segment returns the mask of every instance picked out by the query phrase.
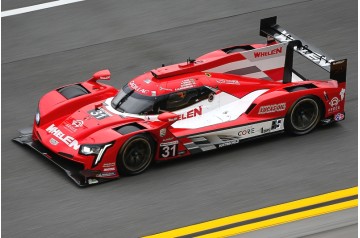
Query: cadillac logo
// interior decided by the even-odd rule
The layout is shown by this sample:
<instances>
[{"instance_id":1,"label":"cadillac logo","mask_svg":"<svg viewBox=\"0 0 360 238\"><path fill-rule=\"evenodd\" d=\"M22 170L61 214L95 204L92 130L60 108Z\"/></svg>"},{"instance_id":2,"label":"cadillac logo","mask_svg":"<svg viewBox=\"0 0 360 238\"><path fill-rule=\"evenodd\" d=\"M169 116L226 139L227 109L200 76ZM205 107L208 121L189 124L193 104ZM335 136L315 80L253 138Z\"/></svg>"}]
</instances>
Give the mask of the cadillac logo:
<instances>
[{"instance_id":1,"label":"cadillac logo","mask_svg":"<svg viewBox=\"0 0 360 238\"><path fill-rule=\"evenodd\" d=\"M56 140L52 138L51 137L50 142L51 144L56 146L59 142Z\"/></svg>"},{"instance_id":2,"label":"cadillac logo","mask_svg":"<svg viewBox=\"0 0 360 238\"><path fill-rule=\"evenodd\" d=\"M164 137L165 136L167 131L166 128L162 128L160 131L160 137Z\"/></svg>"}]
</instances>

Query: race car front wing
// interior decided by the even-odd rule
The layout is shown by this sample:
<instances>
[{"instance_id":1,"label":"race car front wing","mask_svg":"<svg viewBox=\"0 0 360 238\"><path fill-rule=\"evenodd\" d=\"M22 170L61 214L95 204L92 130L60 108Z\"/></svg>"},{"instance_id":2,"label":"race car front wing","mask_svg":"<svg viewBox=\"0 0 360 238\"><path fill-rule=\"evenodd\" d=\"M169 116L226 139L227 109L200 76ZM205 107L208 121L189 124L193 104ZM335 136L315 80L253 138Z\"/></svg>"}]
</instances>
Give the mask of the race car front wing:
<instances>
[{"instance_id":1,"label":"race car front wing","mask_svg":"<svg viewBox=\"0 0 360 238\"><path fill-rule=\"evenodd\" d=\"M29 147L39 153L44 157L55 164L63 170L78 186L82 187L103 182L109 181L109 179L96 177L96 171L88 171L84 170L84 165L80 163L67 159L62 156L55 153L48 149L44 146L38 141L34 141L32 138L32 128L27 128L20 131L20 135L12 140L16 142Z\"/></svg>"}]
</instances>

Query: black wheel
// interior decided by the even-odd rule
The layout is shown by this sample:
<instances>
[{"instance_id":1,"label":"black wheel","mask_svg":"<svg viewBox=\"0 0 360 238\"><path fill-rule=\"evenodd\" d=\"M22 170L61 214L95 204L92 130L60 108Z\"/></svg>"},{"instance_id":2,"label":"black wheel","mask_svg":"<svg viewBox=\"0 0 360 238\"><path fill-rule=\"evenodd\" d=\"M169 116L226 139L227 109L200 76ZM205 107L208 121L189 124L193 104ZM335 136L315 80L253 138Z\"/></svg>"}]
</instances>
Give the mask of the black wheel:
<instances>
[{"instance_id":1,"label":"black wheel","mask_svg":"<svg viewBox=\"0 0 360 238\"><path fill-rule=\"evenodd\" d=\"M118 154L117 161L117 167L120 174L125 175L136 175L141 173L147 169L151 163L154 155L154 143L151 137L143 134L139 134L132 137L127 141L125 143L120 150Z\"/></svg>"},{"instance_id":2,"label":"black wheel","mask_svg":"<svg viewBox=\"0 0 360 238\"><path fill-rule=\"evenodd\" d=\"M71 85L66 87L65 87L58 90L58 92L64 96L65 98L69 99L77 97L83 95L88 94L87 90L81 86L79 85Z\"/></svg>"},{"instance_id":3,"label":"black wheel","mask_svg":"<svg viewBox=\"0 0 360 238\"><path fill-rule=\"evenodd\" d=\"M291 134L298 135L303 135L308 133L312 131L316 127L320 120L321 114L321 108L315 97L308 96L300 99L296 102L293 105L289 111L285 119L285 130Z\"/></svg>"}]
</instances>

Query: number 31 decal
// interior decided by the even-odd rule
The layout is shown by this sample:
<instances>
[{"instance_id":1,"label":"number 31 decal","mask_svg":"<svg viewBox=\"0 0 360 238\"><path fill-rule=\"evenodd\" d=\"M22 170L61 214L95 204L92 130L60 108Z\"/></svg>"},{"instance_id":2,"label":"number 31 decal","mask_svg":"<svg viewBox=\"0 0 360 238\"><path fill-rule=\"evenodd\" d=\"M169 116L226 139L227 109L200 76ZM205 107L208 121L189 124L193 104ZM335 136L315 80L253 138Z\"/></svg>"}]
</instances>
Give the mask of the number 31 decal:
<instances>
[{"instance_id":1,"label":"number 31 decal","mask_svg":"<svg viewBox=\"0 0 360 238\"><path fill-rule=\"evenodd\" d=\"M173 157L177 155L178 145L178 141L174 141L172 142L164 143L160 144L160 157L162 158Z\"/></svg>"}]
</instances>

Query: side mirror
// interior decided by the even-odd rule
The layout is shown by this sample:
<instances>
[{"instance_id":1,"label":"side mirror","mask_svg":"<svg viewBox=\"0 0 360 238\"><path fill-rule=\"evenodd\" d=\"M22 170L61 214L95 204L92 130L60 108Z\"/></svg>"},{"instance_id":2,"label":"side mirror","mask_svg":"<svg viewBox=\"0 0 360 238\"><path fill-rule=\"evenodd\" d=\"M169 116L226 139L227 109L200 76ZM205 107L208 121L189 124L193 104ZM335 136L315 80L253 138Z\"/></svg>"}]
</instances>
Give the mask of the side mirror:
<instances>
[{"instance_id":1,"label":"side mirror","mask_svg":"<svg viewBox=\"0 0 360 238\"><path fill-rule=\"evenodd\" d=\"M169 112L165 112L161 114L158 117L159 120L163 122L173 122L177 121L179 116L176 114Z\"/></svg>"},{"instance_id":2,"label":"side mirror","mask_svg":"<svg viewBox=\"0 0 360 238\"><path fill-rule=\"evenodd\" d=\"M88 81L106 80L110 80L111 73L109 73L111 72L107 69L99 71L95 73L94 73L92 78Z\"/></svg>"}]
</instances>

